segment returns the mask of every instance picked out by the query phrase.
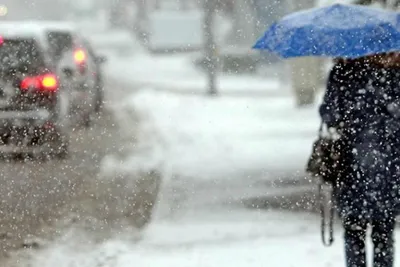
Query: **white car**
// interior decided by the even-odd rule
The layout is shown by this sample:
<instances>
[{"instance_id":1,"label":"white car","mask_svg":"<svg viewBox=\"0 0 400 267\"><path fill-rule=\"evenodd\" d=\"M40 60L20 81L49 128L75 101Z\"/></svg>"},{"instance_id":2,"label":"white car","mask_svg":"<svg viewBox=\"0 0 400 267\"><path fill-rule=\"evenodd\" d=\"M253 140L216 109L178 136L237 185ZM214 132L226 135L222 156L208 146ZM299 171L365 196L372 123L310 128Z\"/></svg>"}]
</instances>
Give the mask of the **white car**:
<instances>
[{"instance_id":1,"label":"white car","mask_svg":"<svg viewBox=\"0 0 400 267\"><path fill-rule=\"evenodd\" d=\"M18 153L16 154L53 155L64 158L68 154L69 136L72 128L70 123L72 118L70 112L72 105L70 93L62 76L57 70L48 49L47 43L40 31L28 25L6 24L0 23L0 68L0 155Z\"/></svg>"},{"instance_id":2,"label":"white car","mask_svg":"<svg viewBox=\"0 0 400 267\"><path fill-rule=\"evenodd\" d=\"M103 85L100 64L103 59L95 55L89 44L74 25L70 23L55 21L32 21L28 22L17 22L7 23L9 25L18 25L21 27L29 28L37 33L51 56L53 62L57 67L70 81L70 87L73 106L71 112L80 114L81 121L86 127L90 125L93 113L99 111L103 103ZM5 26L6 22L0 24Z\"/></svg>"}]
</instances>

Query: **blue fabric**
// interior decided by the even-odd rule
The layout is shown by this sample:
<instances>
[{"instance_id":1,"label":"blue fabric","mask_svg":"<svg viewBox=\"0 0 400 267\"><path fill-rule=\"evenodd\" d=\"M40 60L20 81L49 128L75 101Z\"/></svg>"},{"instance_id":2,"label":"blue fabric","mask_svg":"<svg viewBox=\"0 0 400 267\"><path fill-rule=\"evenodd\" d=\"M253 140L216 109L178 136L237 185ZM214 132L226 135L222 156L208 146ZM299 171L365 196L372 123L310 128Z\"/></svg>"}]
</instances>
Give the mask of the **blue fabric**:
<instances>
[{"instance_id":1,"label":"blue fabric","mask_svg":"<svg viewBox=\"0 0 400 267\"><path fill-rule=\"evenodd\" d=\"M298 57L303 56L323 56L353 58L378 53L400 50L400 14L392 11L355 5L348 5L336 4L328 7L311 9L294 13L284 17L283 19L273 24L257 42L253 47L254 49L267 50L271 51L284 58Z\"/></svg>"}]
</instances>

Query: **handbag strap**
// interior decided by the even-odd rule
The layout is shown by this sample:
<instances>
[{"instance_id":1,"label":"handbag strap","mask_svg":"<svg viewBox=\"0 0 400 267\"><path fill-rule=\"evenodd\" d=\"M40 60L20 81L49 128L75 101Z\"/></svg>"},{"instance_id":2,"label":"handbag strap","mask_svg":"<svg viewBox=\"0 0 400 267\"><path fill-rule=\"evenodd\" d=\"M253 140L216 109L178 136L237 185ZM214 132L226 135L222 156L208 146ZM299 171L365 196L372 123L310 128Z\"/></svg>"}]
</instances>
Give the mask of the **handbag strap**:
<instances>
[{"instance_id":1,"label":"handbag strap","mask_svg":"<svg viewBox=\"0 0 400 267\"><path fill-rule=\"evenodd\" d=\"M321 138L323 137L323 131L324 123L322 119L318 130L318 137Z\"/></svg>"},{"instance_id":2,"label":"handbag strap","mask_svg":"<svg viewBox=\"0 0 400 267\"><path fill-rule=\"evenodd\" d=\"M325 136L323 135L324 131L324 126L326 126L326 136L331 136L332 138L332 133L330 132L328 127L326 123L325 124L323 120L321 120L321 122L319 126L318 133L318 137L321 139Z\"/></svg>"},{"instance_id":3,"label":"handbag strap","mask_svg":"<svg viewBox=\"0 0 400 267\"><path fill-rule=\"evenodd\" d=\"M322 183L319 183L318 188L319 200L320 204L321 226L321 234L322 242L324 246L329 247L333 244L334 240L333 224L334 222L334 209L333 205L330 205L329 209L329 213L328 224L326 222L325 201L326 199L323 194L322 189L323 186ZM328 227L329 232L327 237L326 233L326 227ZM331 198L331 201L333 201L333 198Z\"/></svg>"}]
</instances>

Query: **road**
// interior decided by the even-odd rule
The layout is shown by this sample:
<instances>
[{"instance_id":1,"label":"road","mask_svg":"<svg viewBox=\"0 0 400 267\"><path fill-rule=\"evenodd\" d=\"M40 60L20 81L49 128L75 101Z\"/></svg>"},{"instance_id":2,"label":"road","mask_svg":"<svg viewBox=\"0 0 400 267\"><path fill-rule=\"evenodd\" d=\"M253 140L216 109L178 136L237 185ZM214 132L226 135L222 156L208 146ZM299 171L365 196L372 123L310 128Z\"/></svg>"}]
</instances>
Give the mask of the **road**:
<instances>
[{"instance_id":1,"label":"road","mask_svg":"<svg viewBox=\"0 0 400 267\"><path fill-rule=\"evenodd\" d=\"M107 184L98 179L101 163L104 156L112 154L123 154L123 150L131 147L135 144L134 125L129 135L122 135L113 112L107 109L95 119L91 129L77 128L71 137L71 155L69 159L63 160L51 160L43 162L36 160L25 161L21 160L1 161L0 166L0 253L2 257L6 256L15 249L38 245L34 242L29 241L29 236L51 238L59 232L61 224L69 222L77 223L93 218L107 223L120 217L129 216L132 223L140 227L146 223L150 213L136 212L135 210L151 207L156 195L152 195L152 191L145 190L156 180L139 181L135 187L134 198L129 214L123 213L109 213L116 208L112 206L116 198L126 196L113 195L107 191L112 187L113 179ZM127 91L122 85L118 86L113 82L107 82L106 92L112 92L107 100L109 106ZM133 92L130 87L128 92Z\"/></svg>"},{"instance_id":2,"label":"road","mask_svg":"<svg viewBox=\"0 0 400 267\"><path fill-rule=\"evenodd\" d=\"M106 156L116 154L122 158L136 145L135 132L140 126L134 116L121 127L118 123L119 114L113 113L112 105L117 105L135 91L135 87L124 85L114 81L108 81L106 88L107 107L104 113L95 119L93 126L89 129L76 129L72 137L71 158L62 161L54 160L43 162L33 160L25 162L21 161L0 162L0 198L1 204L0 215L0 249L3 259L0 258L0 266L21 266L12 264L19 259L19 255L6 259L9 252L39 246L37 236L48 240L64 233L73 226L82 226L93 231L96 235L105 233L104 228L114 225L126 232L127 223L135 228L145 226L153 216L155 222L168 218L185 218L195 212L201 214L224 214L233 210L270 209L313 210L314 195L308 183L298 184L298 174L293 177L293 183L285 184L266 184L265 179L255 177L252 183L241 177L220 182L199 180L188 183L185 178L174 178L174 182L164 186L158 199L161 178L157 175L135 180L130 186L125 183L130 177L124 180L117 177L102 178L101 171L102 159ZM158 212L151 214L156 200L159 199ZM129 119L129 115L125 114L124 119ZM280 173L273 176L281 177ZM30 240L30 235L36 237Z\"/></svg>"}]
</instances>

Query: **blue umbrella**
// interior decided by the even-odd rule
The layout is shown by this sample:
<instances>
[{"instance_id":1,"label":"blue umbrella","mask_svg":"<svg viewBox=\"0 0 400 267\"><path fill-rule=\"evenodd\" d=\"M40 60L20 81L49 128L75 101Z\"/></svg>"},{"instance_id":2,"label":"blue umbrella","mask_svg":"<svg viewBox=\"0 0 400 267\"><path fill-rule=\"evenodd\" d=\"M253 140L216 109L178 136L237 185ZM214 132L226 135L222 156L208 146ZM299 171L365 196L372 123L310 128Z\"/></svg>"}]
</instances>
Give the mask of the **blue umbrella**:
<instances>
[{"instance_id":1,"label":"blue umbrella","mask_svg":"<svg viewBox=\"0 0 400 267\"><path fill-rule=\"evenodd\" d=\"M298 57L303 56L324 56L354 58L379 53L400 50L400 14L392 11L362 6L336 4L328 7L311 9L290 14L274 24L265 32L264 36L257 41L253 48L258 49L271 51L284 58Z\"/></svg>"}]
</instances>

